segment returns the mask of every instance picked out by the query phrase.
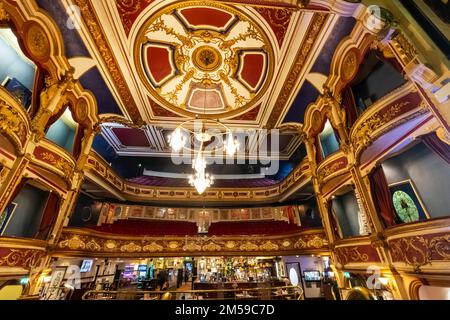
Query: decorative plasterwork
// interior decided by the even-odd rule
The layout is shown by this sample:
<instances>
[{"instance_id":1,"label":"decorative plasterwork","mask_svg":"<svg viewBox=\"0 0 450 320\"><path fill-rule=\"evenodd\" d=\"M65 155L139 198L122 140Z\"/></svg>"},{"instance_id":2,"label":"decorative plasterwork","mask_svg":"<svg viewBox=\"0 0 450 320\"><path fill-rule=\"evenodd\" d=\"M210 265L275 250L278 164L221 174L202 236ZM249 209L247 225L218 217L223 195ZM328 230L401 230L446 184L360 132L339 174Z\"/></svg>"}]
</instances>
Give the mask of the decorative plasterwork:
<instances>
[{"instance_id":1,"label":"decorative plasterwork","mask_svg":"<svg viewBox=\"0 0 450 320\"><path fill-rule=\"evenodd\" d=\"M141 128L130 128L114 123L103 124L101 132L103 136L114 149L117 154L123 156L154 156L171 158L172 151L167 141L167 136L173 131L169 128L160 126L145 126ZM280 134L279 139L280 150L273 150L273 155L277 154L280 160L288 160L300 146L302 142L301 136L295 133L284 132ZM266 132L255 132L255 136L251 136L253 143L247 141L243 155L247 158L256 158L258 153L258 145L266 147L269 151L271 148L271 144L266 135Z\"/></svg>"},{"instance_id":2,"label":"decorative plasterwork","mask_svg":"<svg viewBox=\"0 0 450 320\"><path fill-rule=\"evenodd\" d=\"M127 107L128 113L135 124L139 124L143 122L135 101L132 95L124 77L112 52L108 41L103 29L96 16L90 0L74 0L74 2L79 8L84 21L90 32L92 37L96 41L97 47L103 60L103 62L106 66L113 80L123 102Z\"/></svg>"},{"instance_id":3,"label":"decorative plasterwork","mask_svg":"<svg viewBox=\"0 0 450 320\"><path fill-rule=\"evenodd\" d=\"M379 100L372 106L356 121L351 130L349 136L355 150L355 158L359 159L359 157L365 149L373 143L380 136L405 122L425 113L429 112L427 107L420 94L414 88L410 83L407 84L391 93L385 97Z\"/></svg>"},{"instance_id":4,"label":"decorative plasterwork","mask_svg":"<svg viewBox=\"0 0 450 320\"><path fill-rule=\"evenodd\" d=\"M143 237L119 236L111 234L96 232L81 229L65 228L54 255L72 255L109 256L136 257L144 254L148 256L169 256L186 255L195 256L208 254L231 255L281 254L326 253L328 249L328 242L323 231L319 229L306 231L294 234L277 236L215 237L198 236L176 237Z\"/></svg>"},{"instance_id":5,"label":"decorative plasterwork","mask_svg":"<svg viewBox=\"0 0 450 320\"><path fill-rule=\"evenodd\" d=\"M439 219L406 224L395 226L390 228L385 231L385 236L391 255L394 265L400 269L409 270L416 272L420 272L424 270L437 270L448 269L450 262L450 236L448 231L450 227L450 219Z\"/></svg>"},{"instance_id":6,"label":"decorative plasterwork","mask_svg":"<svg viewBox=\"0 0 450 320\"><path fill-rule=\"evenodd\" d=\"M28 114L20 104L2 87L0 87L0 133L5 136L8 137L15 147L18 154L23 154L27 139L29 138L30 126L31 121Z\"/></svg>"},{"instance_id":7,"label":"decorative plasterwork","mask_svg":"<svg viewBox=\"0 0 450 320\"><path fill-rule=\"evenodd\" d=\"M273 74L274 62L274 55L271 43L261 27L245 14L228 6L217 3L194 1L187 1L169 6L153 14L140 29L134 49L135 64L142 82L153 97L164 107L174 112L192 117L198 114L214 115L214 117L221 117L239 113L257 103L267 89Z\"/></svg>"},{"instance_id":8,"label":"decorative plasterwork","mask_svg":"<svg viewBox=\"0 0 450 320\"><path fill-rule=\"evenodd\" d=\"M363 245L345 246L341 247L336 245L334 252L336 260L336 262L343 266L349 267L349 265L354 264L358 264L379 263L381 262L380 258L376 249L370 245Z\"/></svg>"},{"instance_id":9,"label":"decorative plasterwork","mask_svg":"<svg viewBox=\"0 0 450 320\"><path fill-rule=\"evenodd\" d=\"M43 262L43 258L46 254L46 242L38 240L26 240L2 237L0 240L0 267L21 268L29 271L40 266Z\"/></svg>"},{"instance_id":10,"label":"decorative plasterwork","mask_svg":"<svg viewBox=\"0 0 450 320\"><path fill-rule=\"evenodd\" d=\"M280 94L279 95L272 112L266 125L267 128L274 128L289 100L295 90L299 76L304 67L309 55L311 54L316 39L319 35L329 15L325 13L318 13L313 16L307 35L302 44L288 75Z\"/></svg>"}]
</instances>

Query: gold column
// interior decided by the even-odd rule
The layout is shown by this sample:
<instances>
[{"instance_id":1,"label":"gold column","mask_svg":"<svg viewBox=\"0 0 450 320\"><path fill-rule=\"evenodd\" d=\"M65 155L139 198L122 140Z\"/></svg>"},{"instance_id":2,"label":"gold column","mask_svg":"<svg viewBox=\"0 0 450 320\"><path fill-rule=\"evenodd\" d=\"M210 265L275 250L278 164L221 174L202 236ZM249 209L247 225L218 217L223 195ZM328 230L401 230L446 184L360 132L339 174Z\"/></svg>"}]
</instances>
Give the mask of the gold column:
<instances>
[{"instance_id":1,"label":"gold column","mask_svg":"<svg viewBox=\"0 0 450 320\"><path fill-rule=\"evenodd\" d=\"M17 158L14 163L12 167L2 182L0 189L0 212L4 211L6 207L13 199L11 199L14 191L20 182L23 176L25 170L27 166L30 161L30 155L26 155Z\"/></svg>"},{"instance_id":2,"label":"gold column","mask_svg":"<svg viewBox=\"0 0 450 320\"><path fill-rule=\"evenodd\" d=\"M76 164L76 169L72 179L72 185L65 198L62 200L59 213L51 234L52 236L49 242L52 244L57 242L61 234L62 230L68 219L74 207L82 184L84 179L84 174L83 170L89 155L95 135L97 134L100 127L99 126L95 129L86 129L84 133L82 144L82 150Z\"/></svg>"},{"instance_id":3,"label":"gold column","mask_svg":"<svg viewBox=\"0 0 450 320\"><path fill-rule=\"evenodd\" d=\"M59 112L63 106L67 101L65 95L66 92L73 87L74 83L73 76L73 70L68 71L63 79L59 81L55 79L49 78L46 79L46 89L43 90L40 95L40 106L38 111L32 122L32 131L34 134L34 141L38 142L45 137L45 129L51 117Z\"/></svg>"},{"instance_id":4,"label":"gold column","mask_svg":"<svg viewBox=\"0 0 450 320\"><path fill-rule=\"evenodd\" d=\"M336 239L332 226L329 219L328 209L326 205L326 201L322 195L317 177L316 151L314 145L314 140L311 138L305 138L305 144L309 160L312 177L312 181L314 190L316 197L317 203L328 238L330 244L332 244Z\"/></svg>"}]
</instances>

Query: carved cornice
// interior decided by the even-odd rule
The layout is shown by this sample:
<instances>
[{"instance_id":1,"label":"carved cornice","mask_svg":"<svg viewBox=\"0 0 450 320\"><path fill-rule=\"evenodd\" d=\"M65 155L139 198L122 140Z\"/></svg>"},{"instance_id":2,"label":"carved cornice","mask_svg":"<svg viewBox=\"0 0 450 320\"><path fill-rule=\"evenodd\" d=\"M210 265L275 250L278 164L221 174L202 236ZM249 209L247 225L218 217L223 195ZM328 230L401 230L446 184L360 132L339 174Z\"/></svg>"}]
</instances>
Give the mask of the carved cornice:
<instances>
[{"instance_id":1,"label":"carved cornice","mask_svg":"<svg viewBox=\"0 0 450 320\"><path fill-rule=\"evenodd\" d=\"M410 120L428 112L428 108L418 92L414 90L412 84L408 83L379 100L375 104L370 107L360 116L351 129L349 137L355 151L355 159L358 161L362 152L366 149L379 137L393 129Z\"/></svg>"},{"instance_id":2,"label":"carved cornice","mask_svg":"<svg viewBox=\"0 0 450 320\"><path fill-rule=\"evenodd\" d=\"M283 88L276 101L276 103L266 125L267 128L274 128L279 118L294 90L298 80L298 78L308 58L311 53L317 38L325 24L328 16L326 13L316 13L313 18L308 31L306 32L307 36L301 46L294 62L289 72L289 75L283 86Z\"/></svg>"},{"instance_id":3,"label":"carved cornice","mask_svg":"<svg viewBox=\"0 0 450 320\"><path fill-rule=\"evenodd\" d=\"M123 104L127 106L128 113L135 124L139 125L144 124L135 101L131 93L114 55L112 51L106 35L103 30L90 0L74 0L74 3L80 8L81 14L86 25L87 26L91 36L95 41L99 50L100 55L112 78L122 100Z\"/></svg>"},{"instance_id":4,"label":"carved cornice","mask_svg":"<svg viewBox=\"0 0 450 320\"><path fill-rule=\"evenodd\" d=\"M226 255L261 254L271 254L324 252L328 252L328 242L322 229L313 229L293 234L274 236L230 236L212 237L198 236L176 237L149 237L123 236L66 227L52 255L84 255L88 254L92 256L124 256L131 257L143 255L150 256L176 256L189 254L191 256L210 254Z\"/></svg>"}]
</instances>

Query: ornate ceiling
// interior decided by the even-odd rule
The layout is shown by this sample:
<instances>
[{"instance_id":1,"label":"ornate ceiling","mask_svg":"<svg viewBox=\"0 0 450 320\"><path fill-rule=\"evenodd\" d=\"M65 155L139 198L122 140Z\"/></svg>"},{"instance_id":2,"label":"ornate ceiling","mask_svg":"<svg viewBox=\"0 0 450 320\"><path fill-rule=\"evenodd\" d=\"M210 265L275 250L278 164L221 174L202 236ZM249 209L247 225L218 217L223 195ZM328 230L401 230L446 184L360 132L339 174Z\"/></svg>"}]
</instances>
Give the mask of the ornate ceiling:
<instances>
[{"instance_id":1,"label":"ornate ceiling","mask_svg":"<svg viewBox=\"0 0 450 320\"><path fill-rule=\"evenodd\" d=\"M338 0L331 4L327 1L267 1L261 0L209 1L136 0L98 1L88 0L36 1L60 26L67 55L82 85L93 92L97 98L99 114L103 122L102 138L118 156L170 157L170 150L167 146L167 136L181 121L201 115L220 121L234 130L277 128L285 122L302 122L307 106L318 98L323 82L328 75L332 57L337 45L353 30L358 4ZM280 138L280 155L283 160L290 160L303 141L295 133L285 132ZM245 152L250 155L257 148L257 144L246 143ZM131 128L121 125L131 123L141 128ZM74 28L68 28L68 20L73 22ZM100 146L99 153L105 149L104 142Z\"/></svg>"},{"instance_id":2,"label":"ornate ceiling","mask_svg":"<svg viewBox=\"0 0 450 320\"><path fill-rule=\"evenodd\" d=\"M140 79L147 89L147 93L158 101L163 107L180 114L192 117L198 114L206 114L221 118L243 112L256 105L266 91L273 75L274 63L274 55L271 43L262 28L246 15L228 6L216 3L205 6L200 3L187 1L182 3L166 7L154 14L139 30L134 49L135 63Z\"/></svg>"}]
</instances>

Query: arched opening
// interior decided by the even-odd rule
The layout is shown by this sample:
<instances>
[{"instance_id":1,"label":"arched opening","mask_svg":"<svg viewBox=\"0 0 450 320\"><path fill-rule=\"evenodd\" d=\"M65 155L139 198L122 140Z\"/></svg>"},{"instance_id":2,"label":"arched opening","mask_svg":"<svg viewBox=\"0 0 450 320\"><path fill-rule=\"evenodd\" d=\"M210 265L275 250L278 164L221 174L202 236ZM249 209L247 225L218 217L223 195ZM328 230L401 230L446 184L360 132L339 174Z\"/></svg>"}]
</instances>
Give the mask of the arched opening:
<instances>
[{"instance_id":1,"label":"arched opening","mask_svg":"<svg viewBox=\"0 0 450 320\"><path fill-rule=\"evenodd\" d=\"M329 120L327 120L322 131L318 136L320 151L322 158L323 159L340 149L338 138L333 127L332 126Z\"/></svg>"},{"instance_id":2,"label":"arched opening","mask_svg":"<svg viewBox=\"0 0 450 320\"><path fill-rule=\"evenodd\" d=\"M37 66L25 55L20 46L18 39L11 28L0 28L0 50L1 54L0 65L0 85L6 90L29 112L32 105L33 94L37 72Z\"/></svg>"},{"instance_id":3,"label":"arched opening","mask_svg":"<svg viewBox=\"0 0 450 320\"><path fill-rule=\"evenodd\" d=\"M74 149L75 140L79 126L75 121L69 108L66 108L60 117L53 123L49 127L46 133L45 137L67 151L72 154Z\"/></svg>"}]
</instances>

